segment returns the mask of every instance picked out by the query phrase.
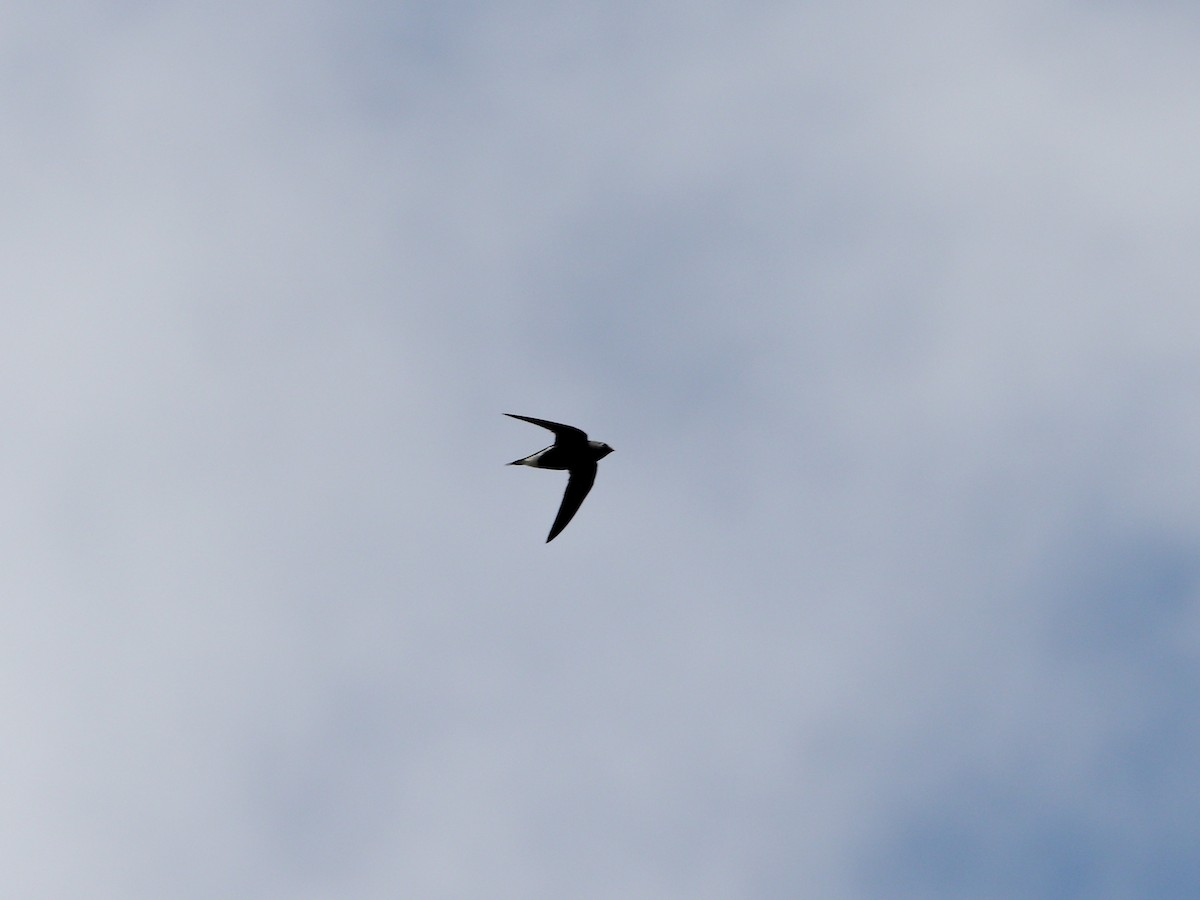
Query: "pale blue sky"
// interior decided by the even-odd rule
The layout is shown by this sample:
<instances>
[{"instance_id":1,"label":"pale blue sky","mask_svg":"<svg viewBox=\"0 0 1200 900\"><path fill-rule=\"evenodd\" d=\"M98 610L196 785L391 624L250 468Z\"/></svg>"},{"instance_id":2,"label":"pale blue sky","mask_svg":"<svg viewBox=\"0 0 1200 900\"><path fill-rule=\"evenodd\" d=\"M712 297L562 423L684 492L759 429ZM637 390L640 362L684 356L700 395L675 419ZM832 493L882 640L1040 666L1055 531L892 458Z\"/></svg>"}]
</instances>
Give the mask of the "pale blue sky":
<instances>
[{"instance_id":1,"label":"pale blue sky","mask_svg":"<svg viewBox=\"0 0 1200 900\"><path fill-rule=\"evenodd\" d=\"M1200 16L1185 4L951 3L359 3L12 3L0 42L0 252L7 305L0 341L3 511L0 862L14 897L557 898L1191 897L1200 892L1200 737L1193 713L1200 677L1200 306L1200 168L1193 128L1200 85ZM563 476L503 465L544 445L542 434L504 411L574 423L617 448L571 527L546 546Z\"/></svg>"}]
</instances>

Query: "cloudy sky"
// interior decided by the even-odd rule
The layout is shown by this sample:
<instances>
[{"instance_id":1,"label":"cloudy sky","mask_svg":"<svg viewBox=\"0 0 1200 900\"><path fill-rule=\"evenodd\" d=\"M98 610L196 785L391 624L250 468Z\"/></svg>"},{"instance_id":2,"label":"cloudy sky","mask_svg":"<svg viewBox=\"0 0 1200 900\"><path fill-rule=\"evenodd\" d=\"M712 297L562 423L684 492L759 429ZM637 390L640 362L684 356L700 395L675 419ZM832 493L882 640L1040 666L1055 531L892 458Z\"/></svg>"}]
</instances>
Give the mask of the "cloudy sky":
<instances>
[{"instance_id":1,"label":"cloudy sky","mask_svg":"<svg viewBox=\"0 0 1200 900\"><path fill-rule=\"evenodd\" d=\"M1200 14L1188 3L952 2L806 4L749 0L197 3L10 0L0 41L2 564L0 568L0 862L12 897L163 898L1156 898L1200 895L1200 262ZM615 447L577 519L546 546L564 476L502 465L546 445L547 434L502 412L570 421Z\"/></svg>"}]
</instances>

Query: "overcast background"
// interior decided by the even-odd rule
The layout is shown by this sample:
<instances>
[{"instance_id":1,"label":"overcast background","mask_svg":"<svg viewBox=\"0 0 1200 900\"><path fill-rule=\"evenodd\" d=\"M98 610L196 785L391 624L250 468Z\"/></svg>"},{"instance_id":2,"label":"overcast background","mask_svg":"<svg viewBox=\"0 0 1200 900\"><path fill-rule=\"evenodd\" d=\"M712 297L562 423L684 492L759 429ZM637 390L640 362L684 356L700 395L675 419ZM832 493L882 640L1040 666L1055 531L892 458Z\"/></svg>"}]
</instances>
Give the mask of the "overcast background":
<instances>
[{"instance_id":1,"label":"overcast background","mask_svg":"<svg viewBox=\"0 0 1200 900\"><path fill-rule=\"evenodd\" d=\"M26 898L1153 898L1200 896L1200 478L1200 11L1186 2L520 2L9 2L0 34L0 529L0 866L7 896ZM569 421L615 447L575 522L546 546L564 476L502 465L546 445L549 435L502 412Z\"/></svg>"}]
</instances>

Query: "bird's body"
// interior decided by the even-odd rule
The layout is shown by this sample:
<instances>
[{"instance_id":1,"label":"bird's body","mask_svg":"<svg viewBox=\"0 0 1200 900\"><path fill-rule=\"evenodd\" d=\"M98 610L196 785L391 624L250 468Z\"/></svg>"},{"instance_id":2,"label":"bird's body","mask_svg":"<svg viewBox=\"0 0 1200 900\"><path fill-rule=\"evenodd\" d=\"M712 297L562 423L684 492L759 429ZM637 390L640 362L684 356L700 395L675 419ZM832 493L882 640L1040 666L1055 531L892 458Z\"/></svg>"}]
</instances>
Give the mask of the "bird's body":
<instances>
[{"instance_id":1,"label":"bird's body","mask_svg":"<svg viewBox=\"0 0 1200 900\"><path fill-rule=\"evenodd\" d=\"M554 432L556 439L554 444L524 458L516 460L509 464L568 471L570 475L560 508L546 541L551 541L564 529L578 510L594 483L598 461L612 452L613 448L602 442L588 440L586 433L575 427L515 414L505 414L514 418L529 422Z\"/></svg>"}]
</instances>

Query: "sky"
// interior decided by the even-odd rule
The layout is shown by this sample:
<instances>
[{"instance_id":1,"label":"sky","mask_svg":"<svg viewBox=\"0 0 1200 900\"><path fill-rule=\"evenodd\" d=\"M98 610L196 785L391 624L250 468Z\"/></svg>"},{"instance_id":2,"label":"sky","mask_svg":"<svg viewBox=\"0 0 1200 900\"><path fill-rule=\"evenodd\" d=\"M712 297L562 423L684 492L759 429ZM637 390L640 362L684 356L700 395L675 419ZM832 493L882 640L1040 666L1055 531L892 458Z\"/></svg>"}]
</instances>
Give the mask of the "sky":
<instances>
[{"instance_id":1,"label":"sky","mask_svg":"<svg viewBox=\"0 0 1200 900\"><path fill-rule=\"evenodd\" d=\"M1200 85L1200 15L1192 4L1109 2L611 2L33 2L10 0L0 41L1 505L0 628L0 862L12 897L137 898L1168 898L1200 895L1200 557L1200 165L1194 116ZM571 527L546 545L563 474L506 466L550 437L506 411L571 423L615 447Z\"/></svg>"}]
</instances>

